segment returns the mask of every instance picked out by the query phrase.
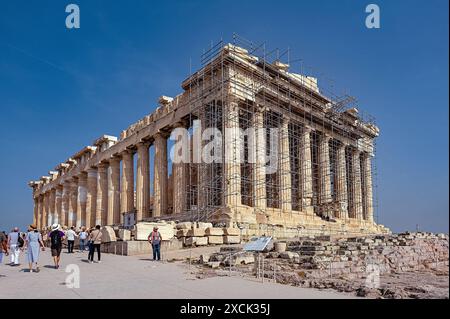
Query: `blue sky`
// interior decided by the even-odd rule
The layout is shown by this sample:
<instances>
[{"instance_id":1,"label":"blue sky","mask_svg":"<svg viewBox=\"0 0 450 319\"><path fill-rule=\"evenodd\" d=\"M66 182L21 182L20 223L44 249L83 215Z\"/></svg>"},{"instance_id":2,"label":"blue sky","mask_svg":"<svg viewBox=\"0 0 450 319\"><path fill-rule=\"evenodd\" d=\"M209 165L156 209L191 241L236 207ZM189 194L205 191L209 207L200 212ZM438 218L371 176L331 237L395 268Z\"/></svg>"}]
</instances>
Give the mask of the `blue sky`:
<instances>
[{"instance_id":1,"label":"blue sky","mask_svg":"<svg viewBox=\"0 0 450 319\"><path fill-rule=\"evenodd\" d=\"M213 41L231 39L233 32L258 43L265 42L269 48L290 48L292 58L301 58L311 69L310 75L332 80L336 88L348 92L358 99L360 108L376 117L382 133L377 141L377 165L378 220L395 231L414 230L417 224L424 230L448 233L449 217L449 157L448 28L448 0L412 1L331 1L163 1L110 1L0 0L0 134L2 141L0 152L0 230L17 225L24 227L32 219L32 196L26 182L41 176L102 134L119 135L120 131L153 110L160 95L174 96L181 92L180 82L189 74L190 58L195 68L199 63L199 55ZM65 6L70 3L78 4L81 11L81 29L69 30L65 28ZM370 3L377 3L381 10L381 29L365 28L365 6Z\"/></svg>"}]
</instances>

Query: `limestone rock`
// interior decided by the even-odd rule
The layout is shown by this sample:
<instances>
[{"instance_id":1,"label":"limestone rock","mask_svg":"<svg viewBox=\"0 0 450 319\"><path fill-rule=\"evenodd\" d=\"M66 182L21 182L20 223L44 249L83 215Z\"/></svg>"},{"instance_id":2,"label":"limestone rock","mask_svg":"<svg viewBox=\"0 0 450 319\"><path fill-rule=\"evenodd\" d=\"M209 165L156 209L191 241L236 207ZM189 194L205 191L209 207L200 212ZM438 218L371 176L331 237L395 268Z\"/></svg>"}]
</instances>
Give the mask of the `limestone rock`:
<instances>
[{"instance_id":1,"label":"limestone rock","mask_svg":"<svg viewBox=\"0 0 450 319\"><path fill-rule=\"evenodd\" d=\"M192 223L190 222L183 222L176 224L176 228L179 229L191 229L192 227Z\"/></svg>"},{"instance_id":2,"label":"limestone rock","mask_svg":"<svg viewBox=\"0 0 450 319\"><path fill-rule=\"evenodd\" d=\"M174 237L175 233L174 234L174 229L172 225L168 223L145 222L141 222L136 224L136 240L147 240L149 235L153 230L153 227L158 227L158 231L159 231L164 241L165 240L169 240Z\"/></svg>"},{"instance_id":3,"label":"limestone rock","mask_svg":"<svg viewBox=\"0 0 450 319\"><path fill-rule=\"evenodd\" d=\"M192 228L194 229L189 229L186 235L186 236L193 237L200 237L205 236L205 229L203 228Z\"/></svg>"},{"instance_id":4,"label":"limestone rock","mask_svg":"<svg viewBox=\"0 0 450 319\"><path fill-rule=\"evenodd\" d=\"M119 238L123 241L127 241L131 240L131 231L127 229L119 229L118 234Z\"/></svg>"},{"instance_id":5,"label":"limestone rock","mask_svg":"<svg viewBox=\"0 0 450 319\"><path fill-rule=\"evenodd\" d=\"M190 229L179 229L178 231L177 229L176 236L177 238L184 237L186 237L189 230Z\"/></svg>"},{"instance_id":6,"label":"limestone rock","mask_svg":"<svg viewBox=\"0 0 450 319\"><path fill-rule=\"evenodd\" d=\"M224 235L237 236L241 235L240 234L240 229L238 228L223 228Z\"/></svg>"},{"instance_id":7,"label":"limestone rock","mask_svg":"<svg viewBox=\"0 0 450 319\"><path fill-rule=\"evenodd\" d=\"M222 228L207 227L205 231L205 235L210 236L220 236L224 235L224 232Z\"/></svg>"},{"instance_id":8,"label":"limestone rock","mask_svg":"<svg viewBox=\"0 0 450 319\"><path fill-rule=\"evenodd\" d=\"M224 240L222 236L210 236L206 237L208 238L208 243L211 244L223 244L224 242Z\"/></svg>"},{"instance_id":9,"label":"limestone rock","mask_svg":"<svg viewBox=\"0 0 450 319\"><path fill-rule=\"evenodd\" d=\"M197 228L205 229L207 228L211 228L213 227L212 223L198 222L197 223Z\"/></svg>"},{"instance_id":10,"label":"limestone rock","mask_svg":"<svg viewBox=\"0 0 450 319\"><path fill-rule=\"evenodd\" d=\"M225 235L224 237L223 235L223 240L224 244L238 244L242 241L241 240L240 236L235 236Z\"/></svg>"},{"instance_id":11,"label":"limestone rock","mask_svg":"<svg viewBox=\"0 0 450 319\"><path fill-rule=\"evenodd\" d=\"M106 243L113 242L117 241L117 240L114 229L110 226L104 226L101 228L102 236L102 243Z\"/></svg>"}]
</instances>

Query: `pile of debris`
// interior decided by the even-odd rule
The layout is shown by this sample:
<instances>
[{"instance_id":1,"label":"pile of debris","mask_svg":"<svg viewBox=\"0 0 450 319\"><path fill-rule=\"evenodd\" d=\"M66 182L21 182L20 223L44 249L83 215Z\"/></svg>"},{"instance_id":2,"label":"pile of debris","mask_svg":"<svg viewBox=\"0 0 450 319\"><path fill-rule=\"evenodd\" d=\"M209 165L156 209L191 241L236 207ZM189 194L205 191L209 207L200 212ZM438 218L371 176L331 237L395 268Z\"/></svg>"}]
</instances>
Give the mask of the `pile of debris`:
<instances>
[{"instance_id":1,"label":"pile of debris","mask_svg":"<svg viewBox=\"0 0 450 319\"><path fill-rule=\"evenodd\" d=\"M409 292L399 289L395 290L379 286L380 276L387 275L411 273L432 273L447 279L447 292L448 290L449 238L447 234L417 233L402 233L400 234L335 239L325 236L302 238L287 243L286 252L281 249L260 254L242 251L239 247L229 248L224 247L217 253L201 256L199 262L213 268L227 267L231 265L244 274L255 275L262 263L255 264L261 254L265 260L263 272L267 278L275 277L276 282L306 287L331 288L340 291L352 291L361 296L367 296L389 298L402 298L411 296L411 291L419 288L412 286L405 287ZM275 248L284 246L275 245Z\"/></svg>"}]
</instances>

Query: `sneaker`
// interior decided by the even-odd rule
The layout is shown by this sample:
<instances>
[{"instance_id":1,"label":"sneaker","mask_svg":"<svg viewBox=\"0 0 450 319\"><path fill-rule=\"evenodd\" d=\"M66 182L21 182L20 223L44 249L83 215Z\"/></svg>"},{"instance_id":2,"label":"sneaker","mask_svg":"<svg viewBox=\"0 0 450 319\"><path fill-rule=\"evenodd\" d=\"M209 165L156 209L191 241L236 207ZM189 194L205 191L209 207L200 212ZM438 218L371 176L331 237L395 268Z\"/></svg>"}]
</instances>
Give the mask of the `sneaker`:
<instances>
[{"instance_id":1,"label":"sneaker","mask_svg":"<svg viewBox=\"0 0 450 319\"><path fill-rule=\"evenodd\" d=\"M98 261L98 263L101 263L101 261Z\"/></svg>"},{"instance_id":2,"label":"sneaker","mask_svg":"<svg viewBox=\"0 0 450 319\"><path fill-rule=\"evenodd\" d=\"M90 264L94 263L92 262L94 261L89 261Z\"/></svg>"}]
</instances>

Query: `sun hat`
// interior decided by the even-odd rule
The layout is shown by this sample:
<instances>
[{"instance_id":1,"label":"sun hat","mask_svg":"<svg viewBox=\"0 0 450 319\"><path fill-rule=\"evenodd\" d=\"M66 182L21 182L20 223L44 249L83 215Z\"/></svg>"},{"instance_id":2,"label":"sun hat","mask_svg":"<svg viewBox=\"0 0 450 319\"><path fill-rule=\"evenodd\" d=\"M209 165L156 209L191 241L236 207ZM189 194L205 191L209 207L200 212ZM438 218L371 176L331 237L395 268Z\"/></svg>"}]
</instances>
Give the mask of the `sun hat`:
<instances>
[{"instance_id":1,"label":"sun hat","mask_svg":"<svg viewBox=\"0 0 450 319\"><path fill-rule=\"evenodd\" d=\"M38 227L34 224L30 224L29 226L31 229L35 229Z\"/></svg>"},{"instance_id":2,"label":"sun hat","mask_svg":"<svg viewBox=\"0 0 450 319\"><path fill-rule=\"evenodd\" d=\"M52 231L59 230L61 226L60 225L55 223L55 224L52 225L51 228Z\"/></svg>"}]
</instances>

